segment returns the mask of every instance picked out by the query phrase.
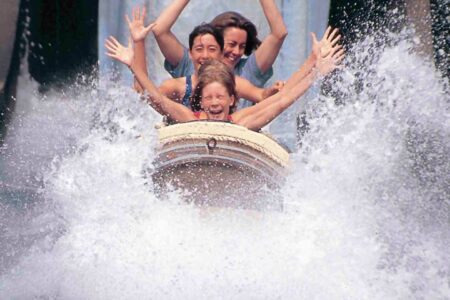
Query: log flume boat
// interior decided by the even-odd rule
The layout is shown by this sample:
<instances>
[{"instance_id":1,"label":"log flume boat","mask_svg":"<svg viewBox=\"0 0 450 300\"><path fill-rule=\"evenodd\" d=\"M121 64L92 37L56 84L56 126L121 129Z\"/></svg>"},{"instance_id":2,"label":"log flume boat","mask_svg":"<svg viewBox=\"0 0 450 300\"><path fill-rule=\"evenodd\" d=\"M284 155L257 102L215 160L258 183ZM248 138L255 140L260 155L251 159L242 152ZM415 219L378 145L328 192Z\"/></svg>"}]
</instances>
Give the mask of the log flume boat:
<instances>
[{"instance_id":1,"label":"log flume boat","mask_svg":"<svg viewBox=\"0 0 450 300\"><path fill-rule=\"evenodd\" d=\"M289 165L289 152L268 135L249 130L244 127L225 122L209 121L196 121L167 126L163 126L158 129L159 141L151 173L156 193L163 198L172 190L181 190L185 201L204 206L227 207L263 210L281 210L283 205L281 197L278 192L284 181Z\"/></svg>"}]
</instances>

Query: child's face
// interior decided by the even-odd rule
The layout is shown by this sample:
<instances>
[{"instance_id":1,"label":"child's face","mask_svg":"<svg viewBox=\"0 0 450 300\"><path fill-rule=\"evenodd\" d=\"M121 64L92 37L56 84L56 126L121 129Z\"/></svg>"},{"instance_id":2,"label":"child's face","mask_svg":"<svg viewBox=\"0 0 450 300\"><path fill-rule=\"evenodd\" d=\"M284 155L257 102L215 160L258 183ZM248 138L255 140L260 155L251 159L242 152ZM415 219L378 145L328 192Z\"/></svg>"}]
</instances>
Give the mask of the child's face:
<instances>
[{"instance_id":1,"label":"child's face","mask_svg":"<svg viewBox=\"0 0 450 300\"><path fill-rule=\"evenodd\" d=\"M194 64L196 70L198 70L203 63L207 60L212 59L220 59L222 55L221 51L220 46L215 39L213 35L209 34L203 34L205 35L200 35L195 38L193 42L192 48L190 51L190 57Z\"/></svg>"},{"instance_id":2,"label":"child's face","mask_svg":"<svg viewBox=\"0 0 450 300\"><path fill-rule=\"evenodd\" d=\"M204 110L208 117L208 119L215 120L227 120L230 112L230 106L232 106L235 100L233 96L228 93L228 91L224 85L218 82L212 82L204 87L202 91L201 107Z\"/></svg>"}]
</instances>

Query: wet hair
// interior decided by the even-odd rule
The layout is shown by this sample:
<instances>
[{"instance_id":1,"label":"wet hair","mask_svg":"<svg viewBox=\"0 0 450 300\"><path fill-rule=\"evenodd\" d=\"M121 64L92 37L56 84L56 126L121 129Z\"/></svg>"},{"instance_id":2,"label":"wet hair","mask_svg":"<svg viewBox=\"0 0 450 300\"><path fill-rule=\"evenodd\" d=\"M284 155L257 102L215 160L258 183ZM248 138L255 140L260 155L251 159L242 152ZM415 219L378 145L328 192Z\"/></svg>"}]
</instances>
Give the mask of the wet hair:
<instances>
[{"instance_id":1,"label":"wet hair","mask_svg":"<svg viewBox=\"0 0 450 300\"><path fill-rule=\"evenodd\" d=\"M225 29L231 27L235 27L243 30L247 32L247 38L246 42L245 55L249 56L252 52L258 48L261 43L257 36L257 30L255 25L249 20L237 12L229 11L218 15L211 21L211 25L219 29L223 36Z\"/></svg>"},{"instance_id":2,"label":"wet hair","mask_svg":"<svg viewBox=\"0 0 450 300\"><path fill-rule=\"evenodd\" d=\"M203 23L203 24L196 26L190 34L189 37L189 49L192 50L193 44L196 37L206 35L204 34L209 34L213 36L217 43L219 44L221 51L223 51L224 47L224 42L223 35L221 31L210 24L206 23Z\"/></svg>"},{"instance_id":3,"label":"wet hair","mask_svg":"<svg viewBox=\"0 0 450 300\"><path fill-rule=\"evenodd\" d=\"M234 96L234 103L230 107L230 114L234 112L235 110L238 99L239 99L237 94L236 89L235 77L233 71L224 63L218 60L208 60L202 64L199 70L198 78L198 82L195 88L194 93L191 104L193 111L201 111L201 100L202 96L203 88L209 84L216 82L220 83L225 87L227 91L230 96Z\"/></svg>"}]
</instances>

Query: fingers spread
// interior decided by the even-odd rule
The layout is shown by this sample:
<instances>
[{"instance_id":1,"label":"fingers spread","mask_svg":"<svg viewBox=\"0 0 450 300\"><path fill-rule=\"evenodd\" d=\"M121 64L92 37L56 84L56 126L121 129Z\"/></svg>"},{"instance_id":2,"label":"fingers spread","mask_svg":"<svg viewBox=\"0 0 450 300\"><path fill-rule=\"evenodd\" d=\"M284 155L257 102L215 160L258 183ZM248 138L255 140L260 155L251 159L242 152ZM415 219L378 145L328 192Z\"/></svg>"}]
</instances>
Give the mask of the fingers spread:
<instances>
[{"instance_id":1,"label":"fingers spread","mask_svg":"<svg viewBox=\"0 0 450 300\"><path fill-rule=\"evenodd\" d=\"M117 56L115 54L106 52L105 54L110 57L116 59L117 59Z\"/></svg>"},{"instance_id":2,"label":"fingers spread","mask_svg":"<svg viewBox=\"0 0 450 300\"><path fill-rule=\"evenodd\" d=\"M109 38L111 42L117 46L121 45L120 44L117 39L113 36L109 36L111 37Z\"/></svg>"},{"instance_id":3,"label":"fingers spread","mask_svg":"<svg viewBox=\"0 0 450 300\"><path fill-rule=\"evenodd\" d=\"M117 45L113 43L110 39L107 39L105 42L105 46L109 49L113 49L113 50L117 49Z\"/></svg>"},{"instance_id":4,"label":"fingers spread","mask_svg":"<svg viewBox=\"0 0 450 300\"><path fill-rule=\"evenodd\" d=\"M313 32L310 33L313 41L313 43L318 43L317 37L315 33Z\"/></svg>"},{"instance_id":5,"label":"fingers spread","mask_svg":"<svg viewBox=\"0 0 450 300\"><path fill-rule=\"evenodd\" d=\"M344 59L345 55L343 48L342 50L336 53L333 57L337 63L341 62Z\"/></svg>"},{"instance_id":6,"label":"fingers spread","mask_svg":"<svg viewBox=\"0 0 450 300\"><path fill-rule=\"evenodd\" d=\"M125 19L129 27L131 27L131 21L128 16L129 15L125 15Z\"/></svg>"},{"instance_id":7,"label":"fingers spread","mask_svg":"<svg viewBox=\"0 0 450 300\"><path fill-rule=\"evenodd\" d=\"M329 35L331 30L331 26L328 26L324 34L325 39L327 36L328 38L328 34Z\"/></svg>"},{"instance_id":8,"label":"fingers spread","mask_svg":"<svg viewBox=\"0 0 450 300\"><path fill-rule=\"evenodd\" d=\"M111 45L105 44L105 48L110 51L113 52L115 52L116 48L109 46Z\"/></svg>"},{"instance_id":9,"label":"fingers spread","mask_svg":"<svg viewBox=\"0 0 450 300\"><path fill-rule=\"evenodd\" d=\"M343 48L342 45L335 45L337 46L333 46L331 50L332 55L333 54L337 52L339 50Z\"/></svg>"},{"instance_id":10,"label":"fingers spread","mask_svg":"<svg viewBox=\"0 0 450 300\"><path fill-rule=\"evenodd\" d=\"M336 28L335 28L327 38L329 40L333 40L334 36L335 37L339 30Z\"/></svg>"},{"instance_id":11,"label":"fingers spread","mask_svg":"<svg viewBox=\"0 0 450 300\"><path fill-rule=\"evenodd\" d=\"M338 35L338 36L334 38L331 42L331 43L333 46L340 40L341 36L342 35Z\"/></svg>"},{"instance_id":12,"label":"fingers spread","mask_svg":"<svg viewBox=\"0 0 450 300\"><path fill-rule=\"evenodd\" d=\"M344 49L342 49L336 53L335 56L340 56L344 54L345 53Z\"/></svg>"}]
</instances>

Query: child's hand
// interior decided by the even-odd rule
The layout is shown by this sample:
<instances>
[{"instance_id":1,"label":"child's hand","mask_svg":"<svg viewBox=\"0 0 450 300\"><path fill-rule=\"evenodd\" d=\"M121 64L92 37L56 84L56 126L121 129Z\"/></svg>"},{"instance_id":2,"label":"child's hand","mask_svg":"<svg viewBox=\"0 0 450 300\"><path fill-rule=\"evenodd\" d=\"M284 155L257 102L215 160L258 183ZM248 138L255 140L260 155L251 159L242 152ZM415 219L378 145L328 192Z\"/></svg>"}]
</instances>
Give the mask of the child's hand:
<instances>
[{"instance_id":1,"label":"child's hand","mask_svg":"<svg viewBox=\"0 0 450 300\"><path fill-rule=\"evenodd\" d=\"M324 76L328 74L334 70L338 68L341 68L340 64L342 61L345 55L344 53L344 49L340 45L336 45L331 48L326 56L319 56L316 62L316 67L320 75Z\"/></svg>"},{"instance_id":2,"label":"child's hand","mask_svg":"<svg viewBox=\"0 0 450 300\"><path fill-rule=\"evenodd\" d=\"M129 46L125 47L121 44L112 36L111 36L106 40L105 44L105 48L106 47L108 51L106 55L115 59L123 63L129 67L130 67L133 61L134 57L134 51L132 47L132 43L131 38L129 38L128 45Z\"/></svg>"},{"instance_id":3,"label":"child's hand","mask_svg":"<svg viewBox=\"0 0 450 300\"><path fill-rule=\"evenodd\" d=\"M146 10L144 6L141 11L141 8L139 7L134 7L132 13L132 20L129 19L128 15L124 15L129 28L131 35L132 38L134 42L138 42L144 40L149 32L151 31L155 24L156 23L152 23L147 26L144 25L144 21L146 16Z\"/></svg>"},{"instance_id":4,"label":"child's hand","mask_svg":"<svg viewBox=\"0 0 450 300\"><path fill-rule=\"evenodd\" d=\"M326 57L330 52L333 47L337 44L341 37L340 35L337 35L338 31L339 30L335 28L332 32L332 28L329 26L326 31L323 37L320 41L318 41L316 35L313 33L311 33L312 38L313 42L312 51L316 58L322 57Z\"/></svg>"}]
</instances>

